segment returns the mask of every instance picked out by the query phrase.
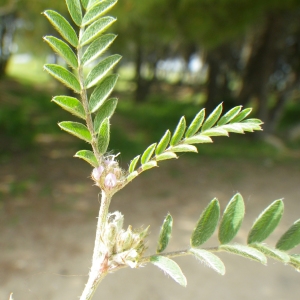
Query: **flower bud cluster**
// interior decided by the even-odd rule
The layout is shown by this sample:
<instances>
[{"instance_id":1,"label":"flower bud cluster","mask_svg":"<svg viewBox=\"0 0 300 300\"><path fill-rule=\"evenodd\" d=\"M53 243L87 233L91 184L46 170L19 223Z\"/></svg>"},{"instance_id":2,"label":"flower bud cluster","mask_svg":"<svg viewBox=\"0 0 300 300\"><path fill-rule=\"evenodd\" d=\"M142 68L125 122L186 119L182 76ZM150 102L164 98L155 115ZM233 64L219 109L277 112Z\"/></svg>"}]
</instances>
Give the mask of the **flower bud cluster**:
<instances>
[{"instance_id":1,"label":"flower bud cluster","mask_svg":"<svg viewBox=\"0 0 300 300\"><path fill-rule=\"evenodd\" d=\"M108 256L109 260L108 265L110 270L123 265L127 265L133 268L137 267L138 261L142 256L146 248L144 240L147 234L149 227L145 229L135 230L132 229L132 226L128 226L127 230L124 230L123 227L124 216L119 212L113 212L115 213L109 214L104 233L102 237L102 246L100 251Z\"/></svg>"},{"instance_id":2,"label":"flower bud cluster","mask_svg":"<svg viewBox=\"0 0 300 300\"><path fill-rule=\"evenodd\" d=\"M108 192L114 189L122 180L123 174L122 170L119 166L118 161L115 160L116 156L115 155L111 155L104 158L100 166L93 169L92 173L92 177L96 184L97 185L103 190Z\"/></svg>"}]
</instances>

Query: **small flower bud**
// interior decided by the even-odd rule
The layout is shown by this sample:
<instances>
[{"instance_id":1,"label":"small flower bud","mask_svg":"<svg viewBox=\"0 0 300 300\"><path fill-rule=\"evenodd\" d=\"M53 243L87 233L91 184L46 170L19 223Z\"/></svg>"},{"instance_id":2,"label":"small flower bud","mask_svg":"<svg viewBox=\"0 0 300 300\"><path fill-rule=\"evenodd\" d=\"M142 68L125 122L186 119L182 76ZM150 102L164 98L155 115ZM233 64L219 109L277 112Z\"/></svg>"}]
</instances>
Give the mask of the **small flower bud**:
<instances>
[{"instance_id":1,"label":"small flower bud","mask_svg":"<svg viewBox=\"0 0 300 300\"><path fill-rule=\"evenodd\" d=\"M99 166L99 167L93 169L92 176L94 179L94 180L98 181L100 178L104 170L104 167L103 166Z\"/></svg>"},{"instance_id":2,"label":"small flower bud","mask_svg":"<svg viewBox=\"0 0 300 300\"><path fill-rule=\"evenodd\" d=\"M117 179L115 175L116 174L110 173L107 175L106 175L104 183L107 188L111 188L115 187L117 183Z\"/></svg>"}]
</instances>

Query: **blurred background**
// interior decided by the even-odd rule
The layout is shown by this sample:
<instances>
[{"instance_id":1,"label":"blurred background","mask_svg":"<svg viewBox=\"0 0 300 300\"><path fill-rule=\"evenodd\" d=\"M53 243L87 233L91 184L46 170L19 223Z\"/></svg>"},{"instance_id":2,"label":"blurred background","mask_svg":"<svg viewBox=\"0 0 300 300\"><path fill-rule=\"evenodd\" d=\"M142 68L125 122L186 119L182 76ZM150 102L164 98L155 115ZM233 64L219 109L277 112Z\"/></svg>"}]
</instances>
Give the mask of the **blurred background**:
<instances>
[{"instance_id":1,"label":"blurred background","mask_svg":"<svg viewBox=\"0 0 300 300\"><path fill-rule=\"evenodd\" d=\"M277 233L277 237L299 216L300 140L300 0L120 0L111 13L119 20L110 30L119 35L107 54L118 53L124 57L115 70L120 76L114 95L119 98L119 105L112 119L112 135L110 149L121 153L121 163L125 168L131 159L161 137L167 128L173 129L183 114L189 122L203 106L210 112L222 101L226 110L238 105L254 108L251 116L264 120L263 133L215 139L215 145L199 145L199 155L184 154L179 161L163 163L158 170L148 171L117 196L112 208L121 210L130 224L138 226L151 224L153 235L157 234L161 222L168 211L179 219L174 232L174 249L185 247L200 212L213 197L217 196L224 205L237 190L243 193L249 211L244 230L238 238L243 242L251 224L260 211L276 198L286 197L287 215ZM7 299L10 292L15 290L17 299L70 299L79 295L85 281L90 262L98 207L97 190L89 179L90 167L71 156L87 145L60 131L56 123L74 118L49 101L54 95L71 93L43 71L43 63L65 63L41 40L44 35L58 35L41 14L46 8L57 10L68 18L65 2L61 0L0 0L0 234L0 299ZM235 260L228 260L230 276L221 279L199 265L195 268L193 262L186 266L188 280L192 280L191 287L183 290L156 270L134 272L125 270L115 277L126 284L116 288L111 278L103 292L106 299L209 299L254 299L251 290L257 289L256 299L297 299L299 275L290 269L272 261L273 266L262 269L253 263L245 264L241 272ZM200 290L196 272L204 279L209 279ZM173 291L166 293L160 288L162 280ZM151 241L148 248L155 247L155 241ZM217 280L220 289L212 288ZM140 279L140 288L135 285Z\"/></svg>"}]
</instances>

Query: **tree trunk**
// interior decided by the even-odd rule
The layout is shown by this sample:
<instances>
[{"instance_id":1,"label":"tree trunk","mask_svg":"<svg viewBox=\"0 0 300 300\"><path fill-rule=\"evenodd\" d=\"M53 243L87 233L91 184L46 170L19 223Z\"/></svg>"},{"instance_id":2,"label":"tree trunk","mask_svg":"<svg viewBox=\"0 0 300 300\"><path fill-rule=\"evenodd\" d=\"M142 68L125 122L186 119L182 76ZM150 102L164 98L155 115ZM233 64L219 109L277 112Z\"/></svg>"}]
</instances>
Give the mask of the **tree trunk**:
<instances>
[{"instance_id":1,"label":"tree trunk","mask_svg":"<svg viewBox=\"0 0 300 300\"><path fill-rule=\"evenodd\" d=\"M16 18L16 11L12 11L8 10L10 11L4 11L1 15L1 10L0 13L0 78L3 78L6 72L6 70L11 53L12 48L13 38L16 26L15 24Z\"/></svg>"},{"instance_id":2,"label":"tree trunk","mask_svg":"<svg viewBox=\"0 0 300 300\"><path fill-rule=\"evenodd\" d=\"M268 123L270 115L268 106L269 82L270 77L274 71L277 58L279 54L279 47L278 42L280 39L282 31L282 27L284 24L282 16L278 14L268 16L264 31L259 39L256 39L257 45L252 48L254 48L247 64L243 80L243 85L239 97L239 103L246 105L253 96L257 99L257 117L264 121L266 123Z\"/></svg>"}]
</instances>

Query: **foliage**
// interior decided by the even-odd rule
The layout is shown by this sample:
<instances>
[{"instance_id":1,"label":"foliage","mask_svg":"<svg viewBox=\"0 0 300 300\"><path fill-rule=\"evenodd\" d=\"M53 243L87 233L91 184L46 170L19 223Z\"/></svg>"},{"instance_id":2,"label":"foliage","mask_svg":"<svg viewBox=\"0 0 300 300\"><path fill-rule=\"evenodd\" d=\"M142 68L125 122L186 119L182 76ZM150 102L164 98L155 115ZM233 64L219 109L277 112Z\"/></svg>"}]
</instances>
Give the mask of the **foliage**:
<instances>
[{"instance_id":1,"label":"foliage","mask_svg":"<svg viewBox=\"0 0 300 300\"><path fill-rule=\"evenodd\" d=\"M187 281L179 266L171 258L184 255L192 255L209 266L221 275L225 275L225 265L213 252L226 252L267 264L267 256L289 264L299 270L299 254L291 254L286 253L300 243L300 220L296 221L281 237L274 248L262 244L278 225L283 213L283 205L282 200L275 201L260 214L249 232L247 245L235 244L231 242L239 232L244 218L245 206L241 194L234 195L226 207L220 221L220 205L217 199L213 199L203 211L191 235L189 249L172 252L164 252L168 245L172 231L173 219L169 213L166 217L160 231L156 255L144 256L149 227L142 229L123 228L124 216L119 212L109 213L109 206L113 195L125 186L142 172L157 166L159 161L177 158L177 153L186 152L198 152L194 144L212 143L212 137L227 136L231 133L240 133L260 131L262 123L259 119L247 118L252 109L236 106L223 115L223 107L220 103L206 118L204 109L200 110L188 125L184 116L179 121L172 134L168 129L157 143L153 143L141 154L132 159L127 171L118 166L117 156L108 152L110 137L110 119L114 112L117 104L117 99L109 97L115 86L118 77L110 72L122 57L116 54L100 58L86 75L84 71L85 62L95 61L99 54L94 43L100 43L101 54L114 39L113 35L106 36L109 41L105 44L103 34L116 19L104 15L117 2L109 0L66 0L68 11L75 24L78 31L60 14L51 10L44 11L44 15L65 40L48 36L44 38L53 50L58 52L73 69L69 70L62 66L54 64L45 64L45 70L56 79L70 88L78 95L74 97L62 95L53 97L53 102L85 122L64 121L59 123L61 129L90 144L91 150L80 150L74 155L93 165L92 178L101 191L102 195L99 213L92 264L88 281L80 299L85 300L91 299L100 281L109 273L125 267L137 268L147 263L151 263L160 268L182 286L186 286ZM212 248L200 248L214 233L217 228L220 245Z\"/></svg>"}]
</instances>

